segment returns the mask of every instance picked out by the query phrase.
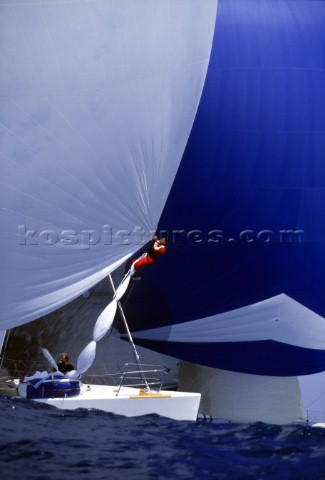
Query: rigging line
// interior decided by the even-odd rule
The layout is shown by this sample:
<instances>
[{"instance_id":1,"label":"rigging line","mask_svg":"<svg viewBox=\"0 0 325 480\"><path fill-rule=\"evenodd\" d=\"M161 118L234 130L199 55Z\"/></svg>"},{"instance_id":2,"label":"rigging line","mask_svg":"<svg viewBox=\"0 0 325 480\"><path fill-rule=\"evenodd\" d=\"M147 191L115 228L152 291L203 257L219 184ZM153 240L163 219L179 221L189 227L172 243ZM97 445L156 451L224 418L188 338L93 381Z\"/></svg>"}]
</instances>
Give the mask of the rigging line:
<instances>
[{"instance_id":1,"label":"rigging line","mask_svg":"<svg viewBox=\"0 0 325 480\"><path fill-rule=\"evenodd\" d=\"M114 341L110 341L112 342L109 342L110 348L110 352L113 358L113 361L115 365L116 365L120 372L122 371L120 367L118 362L116 353L115 348ZM113 374L107 372L107 365L105 364L103 365L106 372L105 374L99 375L95 375L96 378L100 376L110 376ZM113 335L113 328L111 328L109 332L107 338L107 340L108 342ZM117 326L117 325L119 322L119 318L118 318L113 322L112 326L118 327Z\"/></svg>"},{"instance_id":2,"label":"rigging line","mask_svg":"<svg viewBox=\"0 0 325 480\"><path fill-rule=\"evenodd\" d=\"M142 367L140 362L140 358L137 351L130 331L124 313L120 300L117 303L121 314L123 319L124 325L126 329L129 340L131 344L135 359L141 378L145 385L147 391L151 390L150 389L148 385L147 381L143 372ZM116 292L112 277L110 273L108 275L114 293Z\"/></svg>"},{"instance_id":3,"label":"rigging line","mask_svg":"<svg viewBox=\"0 0 325 480\"><path fill-rule=\"evenodd\" d=\"M111 343L110 341L110 352L113 358L113 362L111 362L111 364L113 363L118 370L118 374L123 373L123 365L121 368L121 363L118 359L120 358L120 354L119 357L116 352L116 348L113 340ZM112 337L113 333L113 329L111 329L108 336L108 340ZM106 373L102 375L104 376L114 376L115 371L114 373ZM119 318L112 324L117 327L118 324L120 320L120 318ZM107 372L107 367L105 363L104 366ZM114 380L116 385L118 385L116 381ZM96 375L97 378L100 375Z\"/></svg>"},{"instance_id":4,"label":"rigging line","mask_svg":"<svg viewBox=\"0 0 325 480\"><path fill-rule=\"evenodd\" d=\"M306 410L307 409L317 401L324 395L325 395L325 391L323 392L319 395L319 396L306 406Z\"/></svg>"},{"instance_id":5,"label":"rigging line","mask_svg":"<svg viewBox=\"0 0 325 480\"><path fill-rule=\"evenodd\" d=\"M126 299L123 305L123 309L124 309L126 305L132 291L134 286L135 282L133 282L128 294Z\"/></svg>"}]
</instances>

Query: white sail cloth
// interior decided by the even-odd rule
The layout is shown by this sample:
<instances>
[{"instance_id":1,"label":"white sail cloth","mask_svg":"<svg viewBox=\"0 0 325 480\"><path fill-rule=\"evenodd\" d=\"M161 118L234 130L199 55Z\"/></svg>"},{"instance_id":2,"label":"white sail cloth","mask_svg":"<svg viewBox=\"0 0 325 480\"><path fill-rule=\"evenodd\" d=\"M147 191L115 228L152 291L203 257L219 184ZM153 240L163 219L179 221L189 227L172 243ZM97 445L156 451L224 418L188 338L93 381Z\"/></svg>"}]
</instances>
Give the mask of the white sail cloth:
<instances>
[{"instance_id":1,"label":"white sail cloth","mask_svg":"<svg viewBox=\"0 0 325 480\"><path fill-rule=\"evenodd\" d=\"M281 294L260 302L227 312L204 318L175 325L135 332L133 335L135 339L139 339L175 342L208 344L215 342L242 342L272 340L299 347L323 350L325 342L324 319L285 294Z\"/></svg>"},{"instance_id":2,"label":"white sail cloth","mask_svg":"<svg viewBox=\"0 0 325 480\"><path fill-rule=\"evenodd\" d=\"M60 307L92 287L138 250L149 238L150 232L155 230L183 153L196 112L208 65L214 28L217 0L166 1L100 0L95 2L67 0L63 2L19 0L0 4L2 74L0 80L1 183L1 257L2 274L0 320L1 331L38 318Z\"/></svg>"},{"instance_id":3,"label":"white sail cloth","mask_svg":"<svg viewBox=\"0 0 325 480\"><path fill-rule=\"evenodd\" d=\"M247 374L213 368L182 361L179 388L188 391L198 391L202 394L200 406L201 413L225 420L242 423L263 421L272 424L282 424L305 419L303 403L297 377L277 377Z\"/></svg>"}]
</instances>

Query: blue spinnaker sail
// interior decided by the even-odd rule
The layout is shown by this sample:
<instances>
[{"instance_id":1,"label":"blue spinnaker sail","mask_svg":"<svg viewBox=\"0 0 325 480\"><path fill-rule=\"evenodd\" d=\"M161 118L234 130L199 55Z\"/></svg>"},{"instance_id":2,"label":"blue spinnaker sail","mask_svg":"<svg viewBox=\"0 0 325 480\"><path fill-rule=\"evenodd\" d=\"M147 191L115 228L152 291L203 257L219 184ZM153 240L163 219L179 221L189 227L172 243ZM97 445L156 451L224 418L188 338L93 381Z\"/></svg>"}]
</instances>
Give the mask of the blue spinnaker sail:
<instances>
[{"instance_id":1,"label":"blue spinnaker sail","mask_svg":"<svg viewBox=\"0 0 325 480\"><path fill-rule=\"evenodd\" d=\"M168 254L152 268L143 271L143 283L135 286L126 309L129 318L134 314L133 327L140 331L133 336L139 344L197 363L236 371L272 375L298 375L324 370L325 288L325 162L325 64L324 45L325 1L219 0L212 52L204 89L195 122L175 181L159 224L160 230L168 232L171 239ZM250 329L252 319L250 315L241 316L241 309L279 298L285 299L277 313L260 311L259 316L254 316L254 332ZM142 312L135 312L134 305L145 296L145 291L149 292ZM264 324L269 321L280 334L275 339ZM229 321L227 339L222 335L222 321ZM238 331L251 331L251 337L239 338ZM206 339L197 339L202 330ZM174 336L176 323L178 335Z\"/></svg>"}]
</instances>

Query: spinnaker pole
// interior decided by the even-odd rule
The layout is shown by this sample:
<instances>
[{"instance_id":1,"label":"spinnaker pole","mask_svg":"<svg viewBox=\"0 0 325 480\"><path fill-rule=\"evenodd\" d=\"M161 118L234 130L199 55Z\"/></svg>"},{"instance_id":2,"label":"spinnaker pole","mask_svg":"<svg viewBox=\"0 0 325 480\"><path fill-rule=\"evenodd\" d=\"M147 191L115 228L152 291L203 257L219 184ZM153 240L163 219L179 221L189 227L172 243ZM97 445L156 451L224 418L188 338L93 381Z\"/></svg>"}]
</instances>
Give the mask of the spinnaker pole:
<instances>
[{"instance_id":1,"label":"spinnaker pole","mask_svg":"<svg viewBox=\"0 0 325 480\"><path fill-rule=\"evenodd\" d=\"M140 358L136 349L131 333L129 329L123 309L121 304L119 300L118 302L118 306L123 319L124 324L126 329L129 340L132 347L135 358L136 363L140 374L141 378L145 385L147 390L150 390L149 386L146 379L140 362ZM114 294L116 293L116 290L112 279L111 274L107 275L109 276L110 281Z\"/></svg>"}]
</instances>

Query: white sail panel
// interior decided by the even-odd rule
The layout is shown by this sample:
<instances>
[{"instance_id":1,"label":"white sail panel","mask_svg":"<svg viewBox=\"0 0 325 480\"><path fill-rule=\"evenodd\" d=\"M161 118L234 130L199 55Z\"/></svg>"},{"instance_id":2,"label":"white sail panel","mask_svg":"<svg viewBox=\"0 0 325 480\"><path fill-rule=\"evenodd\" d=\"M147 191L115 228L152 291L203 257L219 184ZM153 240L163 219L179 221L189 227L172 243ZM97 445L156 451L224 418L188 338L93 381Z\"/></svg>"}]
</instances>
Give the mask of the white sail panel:
<instances>
[{"instance_id":1,"label":"white sail panel","mask_svg":"<svg viewBox=\"0 0 325 480\"><path fill-rule=\"evenodd\" d=\"M216 342L240 342L272 340L299 347L323 350L325 342L325 319L318 315L284 294L280 294L272 298L260 302L227 312L188 322L134 333L134 338L141 339L175 342L192 342L206 344Z\"/></svg>"},{"instance_id":2,"label":"white sail panel","mask_svg":"<svg viewBox=\"0 0 325 480\"><path fill-rule=\"evenodd\" d=\"M251 374L288 377L292 376L313 374L324 370L325 362L325 354L324 350L325 338L324 328L325 324L325 319L284 294L280 294L269 299L226 312L196 320L163 327L135 332L134 337L136 343L191 362L222 369Z\"/></svg>"},{"instance_id":3,"label":"white sail panel","mask_svg":"<svg viewBox=\"0 0 325 480\"><path fill-rule=\"evenodd\" d=\"M5 329L30 321L54 310L87 290L138 250L155 230L184 150L199 102L209 59L217 4L216 0L167 2L115 0L53 2L49 0L39 3L24 0L0 5L2 70L0 81L0 131L2 143L1 240L3 283L2 287L1 328Z\"/></svg>"},{"instance_id":4,"label":"white sail panel","mask_svg":"<svg viewBox=\"0 0 325 480\"><path fill-rule=\"evenodd\" d=\"M200 413L231 421L244 423L261 421L273 424L284 424L292 421L305 419L305 414L299 384L297 377L275 377L232 372L182 361L179 388L201 393Z\"/></svg>"},{"instance_id":5,"label":"white sail panel","mask_svg":"<svg viewBox=\"0 0 325 480\"><path fill-rule=\"evenodd\" d=\"M303 403L307 418L309 422L324 422L325 416L325 371L319 373L311 375L305 376L299 376L298 379L300 387L302 394Z\"/></svg>"}]
</instances>

